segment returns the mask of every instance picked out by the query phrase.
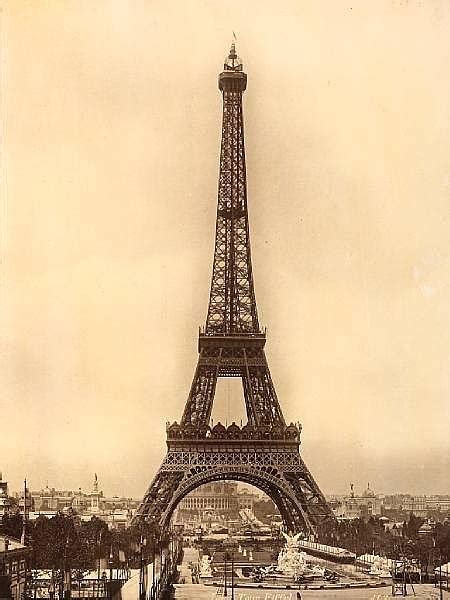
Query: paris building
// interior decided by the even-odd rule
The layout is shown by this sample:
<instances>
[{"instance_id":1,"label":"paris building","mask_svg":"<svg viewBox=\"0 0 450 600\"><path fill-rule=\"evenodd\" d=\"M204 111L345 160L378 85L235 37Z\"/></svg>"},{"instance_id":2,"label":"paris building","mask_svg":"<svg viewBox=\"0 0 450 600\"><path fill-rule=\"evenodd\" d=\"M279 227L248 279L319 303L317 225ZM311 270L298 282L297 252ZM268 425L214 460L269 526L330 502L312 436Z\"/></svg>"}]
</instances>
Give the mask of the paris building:
<instances>
[{"instance_id":1,"label":"paris building","mask_svg":"<svg viewBox=\"0 0 450 600\"><path fill-rule=\"evenodd\" d=\"M0 524L4 515L10 511L11 505L11 500L8 493L8 483L2 479L2 474L0 471Z\"/></svg>"},{"instance_id":2,"label":"paris building","mask_svg":"<svg viewBox=\"0 0 450 600\"><path fill-rule=\"evenodd\" d=\"M85 492L80 488L76 490L58 490L47 485L44 489L36 491L27 491L27 497L26 504L28 517L30 521L36 520L40 514L50 518L59 512L67 513L73 512L82 520L89 520L95 516L105 521L111 529L126 529L136 509L138 502L128 497L120 496L106 496L99 486L98 478L95 473L91 490ZM23 491L19 501L19 510L23 515Z\"/></svg>"},{"instance_id":3,"label":"paris building","mask_svg":"<svg viewBox=\"0 0 450 600\"><path fill-rule=\"evenodd\" d=\"M259 499L258 494L245 489L239 489L238 483L233 481L217 481L197 488L183 499L179 504L177 518L178 522L184 522L188 520L206 521L212 518L227 520L238 518L239 511L245 509L253 510L254 503Z\"/></svg>"}]
</instances>

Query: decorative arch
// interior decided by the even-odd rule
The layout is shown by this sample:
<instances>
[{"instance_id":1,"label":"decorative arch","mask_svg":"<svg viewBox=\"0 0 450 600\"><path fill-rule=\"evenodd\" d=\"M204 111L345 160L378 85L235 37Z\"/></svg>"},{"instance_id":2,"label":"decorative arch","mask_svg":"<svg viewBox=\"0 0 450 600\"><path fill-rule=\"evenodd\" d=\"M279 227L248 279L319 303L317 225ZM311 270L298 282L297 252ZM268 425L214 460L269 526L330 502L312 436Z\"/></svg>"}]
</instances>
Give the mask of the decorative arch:
<instances>
[{"instance_id":1,"label":"decorative arch","mask_svg":"<svg viewBox=\"0 0 450 600\"><path fill-rule=\"evenodd\" d=\"M207 470L192 468L186 473L183 479L177 487L160 519L161 528L167 527L174 510L185 496L202 485L216 481L231 480L240 481L254 486L269 496L277 507L281 515L287 531L297 532L309 524L307 514L299 506L294 493L288 484L275 468L269 466L263 470L256 470L250 466L245 466L225 468L221 465Z\"/></svg>"}]
</instances>

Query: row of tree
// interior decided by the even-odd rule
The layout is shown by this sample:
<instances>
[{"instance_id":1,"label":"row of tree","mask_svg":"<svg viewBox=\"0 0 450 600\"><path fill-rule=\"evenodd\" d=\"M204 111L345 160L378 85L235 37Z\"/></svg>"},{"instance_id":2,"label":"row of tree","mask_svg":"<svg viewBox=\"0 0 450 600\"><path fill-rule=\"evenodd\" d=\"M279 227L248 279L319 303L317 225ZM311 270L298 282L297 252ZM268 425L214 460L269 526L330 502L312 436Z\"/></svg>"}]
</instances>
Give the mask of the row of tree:
<instances>
[{"instance_id":1,"label":"row of tree","mask_svg":"<svg viewBox=\"0 0 450 600\"><path fill-rule=\"evenodd\" d=\"M450 559L450 522L436 523L430 532L424 535L419 531L425 520L411 514L406 521L390 529L386 529L384 523L379 519L372 517L367 520L363 519L357 519L338 522L331 522L324 526L321 532L320 541L327 544L343 547L359 555L366 553L374 553L396 559L404 557L413 558L419 561L423 566Z\"/></svg>"},{"instance_id":2,"label":"row of tree","mask_svg":"<svg viewBox=\"0 0 450 600\"><path fill-rule=\"evenodd\" d=\"M33 549L31 568L56 570L77 569L96 569L102 559L109 560L115 567L126 562L132 566L139 563L141 551L148 556L155 551L154 541L160 538L160 532L149 524L136 528L129 528L124 531L111 531L104 521L94 516L88 521L82 521L74 514L65 514L59 513L50 518L41 515L33 522L26 522L26 541ZM12 538L20 539L23 531L23 519L20 514L5 515L0 526L1 533Z\"/></svg>"},{"instance_id":3,"label":"row of tree","mask_svg":"<svg viewBox=\"0 0 450 600\"><path fill-rule=\"evenodd\" d=\"M44 569L96 569L101 559L107 559L115 566L125 562L130 566L138 566L141 555L149 557L159 549L155 546L161 543L161 532L150 523L120 531L111 531L105 522L94 516L88 521L81 521L77 515L59 513L51 518L40 516L35 522L26 524L26 537L33 550L32 567ZM450 526L449 522L439 523L425 536L419 531L425 520L411 514L408 520L393 529L386 530L384 523L379 518L359 519L329 522L320 531L320 542L345 548L359 555L366 553L373 553L395 558L407 557L417 559L426 569L433 563L450 559ZM21 538L23 527L22 515L5 515L0 526L0 533L15 538ZM262 520L272 514L273 503L262 503L257 507L258 517ZM165 531L162 537L167 538L169 532ZM168 539L163 539L162 546L166 543Z\"/></svg>"}]
</instances>

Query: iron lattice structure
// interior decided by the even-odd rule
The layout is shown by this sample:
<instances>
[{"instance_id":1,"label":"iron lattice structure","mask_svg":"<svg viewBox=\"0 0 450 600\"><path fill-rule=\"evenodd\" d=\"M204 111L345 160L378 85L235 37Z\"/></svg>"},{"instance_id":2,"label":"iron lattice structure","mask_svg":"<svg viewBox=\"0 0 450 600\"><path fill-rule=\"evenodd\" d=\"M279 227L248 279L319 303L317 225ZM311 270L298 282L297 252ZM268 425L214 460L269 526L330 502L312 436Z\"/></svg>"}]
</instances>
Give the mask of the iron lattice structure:
<instances>
[{"instance_id":1,"label":"iron lattice structure","mask_svg":"<svg viewBox=\"0 0 450 600\"><path fill-rule=\"evenodd\" d=\"M247 200L242 98L248 80L233 44L218 80L223 96L223 117L214 259L209 304L205 328L199 334L199 359L181 422L167 425L167 455L149 488L134 518L134 524L143 519L158 522L164 528L181 498L198 486L218 479L235 479L254 485L269 495L278 507L289 530L315 532L322 522L334 517L324 497L299 454L301 427L297 424L286 425L273 384L264 351L266 336L259 326L252 271ZM218 377L241 377L248 422L241 428L234 423L226 427L219 423L214 427L209 426L216 385Z\"/></svg>"}]
</instances>

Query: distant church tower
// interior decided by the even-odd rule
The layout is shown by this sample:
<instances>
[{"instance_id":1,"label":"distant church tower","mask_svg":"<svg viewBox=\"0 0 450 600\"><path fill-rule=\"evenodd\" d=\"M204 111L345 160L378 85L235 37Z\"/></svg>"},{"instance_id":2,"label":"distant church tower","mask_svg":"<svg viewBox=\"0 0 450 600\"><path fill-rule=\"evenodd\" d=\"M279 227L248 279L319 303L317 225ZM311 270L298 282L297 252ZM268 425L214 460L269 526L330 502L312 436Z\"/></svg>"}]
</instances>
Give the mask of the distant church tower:
<instances>
[{"instance_id":1,"label":"distant church tower","mask_svg":"<svg viewBox=\"0 0 450 600\"><path fill-rule=\"evenodd\" d=\"M91 499L91 512L97 513L100 510L99 501L101 494L101 492L99 492L98 485L98 478L96 473L95 472L94 477L93 489L90 495Z\"/></svg>"},{"instance_id":2,"label":"distant church tower","mask_svg":"<svg viewBox=\"0 0 450 600\"><path fill-rule=\"evenodd\" d=\"M8 492L8 483L2 480L2 474L0 471L0 522L5 514L9 513L10 502Z\"/></svg>"}]
</instances>

